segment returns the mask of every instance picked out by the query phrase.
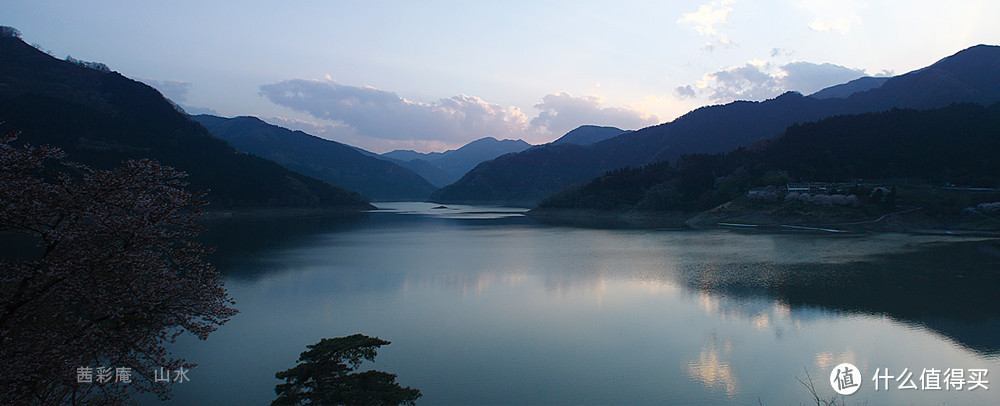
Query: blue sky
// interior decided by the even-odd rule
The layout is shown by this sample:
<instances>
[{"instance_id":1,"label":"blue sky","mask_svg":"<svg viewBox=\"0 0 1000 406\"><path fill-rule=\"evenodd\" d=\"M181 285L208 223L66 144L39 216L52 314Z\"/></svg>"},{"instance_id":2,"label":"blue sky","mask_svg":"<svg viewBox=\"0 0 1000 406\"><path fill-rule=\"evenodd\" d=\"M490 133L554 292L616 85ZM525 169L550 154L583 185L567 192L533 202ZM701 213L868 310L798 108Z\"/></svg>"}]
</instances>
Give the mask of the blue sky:
<instances>
[{"instance_id":1,"label":"blue sky","mask_svg":"<svg viewBox=\"0 0 1000 406\"><path fill-rule=\"evenodd\" d=\"M807 93L863 75L901 74L925 66L974 44L998 44L1000 2L955 0L950 2L825 0L773 1L451 1L392 2L376 1L261 1L227 2L177 0L168 2L126 1L41 1L6 1L0 23L18 28L26 40L60 57L102 62L127 76L150 84L192 112L212 111L223 116L254 115L273 123L380 152L396 149L437 150L453 148L480 137L521 138L532 143L548 142L581 124L612 125L630 129L666 122L697 107L739 99L764 100L789 89Z\"/></svg>"}]
</instances>

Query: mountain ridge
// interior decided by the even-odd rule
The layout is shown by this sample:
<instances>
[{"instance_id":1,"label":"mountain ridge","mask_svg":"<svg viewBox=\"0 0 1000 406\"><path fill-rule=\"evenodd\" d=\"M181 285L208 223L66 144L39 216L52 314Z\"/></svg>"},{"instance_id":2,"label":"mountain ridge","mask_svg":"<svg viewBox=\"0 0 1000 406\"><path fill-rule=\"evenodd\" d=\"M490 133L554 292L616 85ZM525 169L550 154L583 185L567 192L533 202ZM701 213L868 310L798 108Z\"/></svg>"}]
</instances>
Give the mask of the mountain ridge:
<instances>
[{"instance_id":1,"label":"mountain ridge","mask_svg":"<svg viewBox=\"0 0 1000 406\"><path fill-rule=\"evenodd\" d=\"M815 99L792 91L762 102L740 101L698 108L674 120L602 141L573 152L562 151L550 154L536 152L530 157L505 158L504 165L484 163L458 181L435 192L431 199L442 203L455 202L474 203L480 201L497 202L493 198L497 197L521 204L537 200L564 187L599 175L609 170L630 166L640 166L664 160L672 160L684 154L726 152L779 134L792 124L813 121L836 115L888 110L894 108L933 108L959 102L972 102L986 106L1000 100L1000 59L1000 46L977 45L942 59L927 67L888 79L881 86L852 94L845 98ZM520 179L510 179L510 173L517 173ZM530 150L535 151L552 146L541 146Z\"/></svg>"},{"instance_id":2,"label":"mountain ridge","mask_svg":"<svg viewBox=\"0 0 1000 406\"><path fill-rule=\"evenodd\" d=\"M459 148L442 152L420 153L410 150L397 150L384 153L382 157L395 160L403 166L428 175L424 176L433 184L444 186L457 180L482 162L494 159L505 154L523 151L533 146L522 140L512 140L508 139L500 140L488 136L470 142ZM431 170L421 167L428 164L439 169L442 173L435 173Z\"/></svg>"},{"instance_id":3,"label":"mountain ridge","mask_svg":"<svg viewBox=\"0 0 1000 406\"><path fill-rule=\"evenodd\" d=\"M811 94L807 96L818 99L836 98L841 99L846 98L854 94L870 90L879 87L891 78L889 77L873 77L867 76L844 83L828 87Z\"/></svg>"},{"instance_id":4,"label":"mountain ridge","mask_svg":"<svg viewBox=\"0 0 1000 406\"><path fill-rule=\"evenodd\" d=\"M609 139L625 133L632 132L609 126L583 125L566 133L566 134L549 144L556 145L566 143L580 145L589 145Z\"/></svg>"},{"instance_id":5,"label":"mountain ridge","mask_svg":"<svg viewBox=\"0 0 1000 406\"><path fill-rule=\"evenodd\" d=\"M725 154L697 154L681 156L673 166L665 161L636 168L617 169L583 183L570 186L543 199L536 214L544 213L549 209L584 211L592 214L669 212L668 218L693 219L713 227L717 222L755 223L776 221L784 225L804 221L835 223L838 217L847 225L858 226L858 221L896 211L921 212L920 223L946 229L953 226L998 229L997 223L969 213L981 204L993 204L1000 195L1000 162L993 152L1000 148L1000 102L986 107L971 102L934 109L903 109L835 116L814 122L793 125L758 149L741 148ZM805 182L812 187L802 193L791 189L792 182ZM910 143L904 153L898 146L904 142ZM566 212L548 211L567 219Z\"/></svg>"},{"instance_id":6,"label":"mountain ridge","mask_svg":"<svg viewBox=\"0 0 1000 406\"><path fill-rule=\"evenodd\" d=\"M228 142L238 149L273 161L291 170L347 189L356 191L375 200L422 200L427 198L436 188L419 175L392 162L364 155L353 147L330 140L323 139L301 131L295 131L271 124L252 116L242 116L230 118L208 115L196 115L191 118L203 125L214 135Z\"/></svg>"},{"instance_id":7,"label":"mountain ridge","mask_svg":"<svg viewBox=\"0 0 1000 406\"><path fill-rule=\"evenodd\" d=\"M212 208L335 208L365 210L373 207L359 194L290 171L270 161L240 153L177 110L174 105L153 88L112 71L93 69L96 64L76 63L56 59L13 37L0 37L0 116L9 128L22 131L18 142L53 145L64 150L70 159L101 169L119 166L125 159L150 158L188 173L187 181L191 190L209 190L208 198Z\"/></svg>"}]
</instances>

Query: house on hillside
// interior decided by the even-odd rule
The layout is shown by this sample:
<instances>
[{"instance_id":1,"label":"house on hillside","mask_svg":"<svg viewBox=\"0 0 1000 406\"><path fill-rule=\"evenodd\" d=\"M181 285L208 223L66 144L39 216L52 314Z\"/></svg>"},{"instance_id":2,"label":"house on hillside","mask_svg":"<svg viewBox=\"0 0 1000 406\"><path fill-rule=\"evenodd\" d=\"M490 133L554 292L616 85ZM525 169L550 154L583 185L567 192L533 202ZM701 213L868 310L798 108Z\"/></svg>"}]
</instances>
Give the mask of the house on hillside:
<instances>
[{"instance_id":1,"label":"house on hillside","mask_svg":"<svg viewBox=\"0 0 1000 406\"><path fill-rule=\"evenodd\" d=\"M796 192L803 193L803 192L812 194L821 193L825 194L827 191L827 186L822 184L816 183L787 183L786 188L787 192Z\"/></svg>"}]
</instances>

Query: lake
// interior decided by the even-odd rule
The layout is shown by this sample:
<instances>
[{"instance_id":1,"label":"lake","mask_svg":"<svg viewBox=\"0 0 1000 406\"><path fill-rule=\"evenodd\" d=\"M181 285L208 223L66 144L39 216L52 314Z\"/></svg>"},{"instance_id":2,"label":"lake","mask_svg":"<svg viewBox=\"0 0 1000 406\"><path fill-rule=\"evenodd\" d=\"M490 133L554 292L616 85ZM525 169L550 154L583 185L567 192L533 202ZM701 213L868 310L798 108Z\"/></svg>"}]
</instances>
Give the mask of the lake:
<instances>
[{"instance_id":1,"label":"lake","mask_svg":"<svg viewBox=\"0 0 1000 406\"><path fill-rule=\"evenodd\" d=\"M173 404L267 404L274 399L275 372L292 367L302 351L322 338L362 333L393 342L380 349L372 368L396 374L399 383L422 391L418 404L656 404L761 405L816 404L808 390L799 381L811 376L819 395L827 400L835 394L828 380L833 367L844 362L857 366L862 375L860 390L846 398L847 405L1000 404L1000 387L941 390L921 389L924 369L950 370L988 369L987 382L1000 373L1000 243L984 239L879 234L842 236L805 233L759 233L736 230L685 231L580 229L537 224L511 208L457 206L436 210L430 203L381 203L380 210L352 218L220 222L204 235L218 250L214 258L241 313L204 341L184 336L172 348L175 354L200 365L186 374L191 381L175 384ZM898 389L908 381L891 379L876 391L875 370L901 376L907 368L917 389Z\"/></svg>"}]
</instances>

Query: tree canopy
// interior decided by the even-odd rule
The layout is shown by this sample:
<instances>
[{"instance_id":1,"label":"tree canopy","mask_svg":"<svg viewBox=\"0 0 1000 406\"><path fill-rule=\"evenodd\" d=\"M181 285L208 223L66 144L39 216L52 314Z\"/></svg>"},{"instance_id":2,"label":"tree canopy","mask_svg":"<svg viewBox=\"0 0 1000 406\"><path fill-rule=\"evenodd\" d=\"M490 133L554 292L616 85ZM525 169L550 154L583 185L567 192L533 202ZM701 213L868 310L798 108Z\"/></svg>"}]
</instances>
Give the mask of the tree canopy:
<instances>
[{"instance_id":1,"label":"tree canopy","mask_svg":"<svg viewBox=\"0 0 1000 406\"><path fill-rule=\"evenodd\" d=\"M275 391L278 397L271 405L294 405L311 404L334 405L413 405L421 395L419 390L408 387L402 387L395 381L396 375L380 371L353 372L360 366L363 360L374 361L378 348L391 342L359 334L335 338L325 338L315 344L306 346L309 350L302 353L295 367L276 373L276 377L286 382L276 386Z\"/></svg>"},{"instance_id":2,"label":"tree canopy","mask_svg":"<svg viewBox=\"0 0 1000 406\"><path fill-rule=\"evenodd\" d=\"M13 146L14 134L0 138L0 232L32 240L40 247L34 252L0 258L0 363L6 366L0 373L0 404L124 403L130 391L151 391L163 398L169 397L169 386L153 376L161 368L172 370L194 366L181 359L171 359L164 345L187 331L203 339L236 312L216 269L204 259L208 250L193 239L201 229L195 222L205 199L184 189L183 173L150 160L127 160L119 167L103 171L67 161L64 152L54 147ZM131 378L126 382L81 382L78 368L127 368Z\"/></svg>"}]
</instances>

